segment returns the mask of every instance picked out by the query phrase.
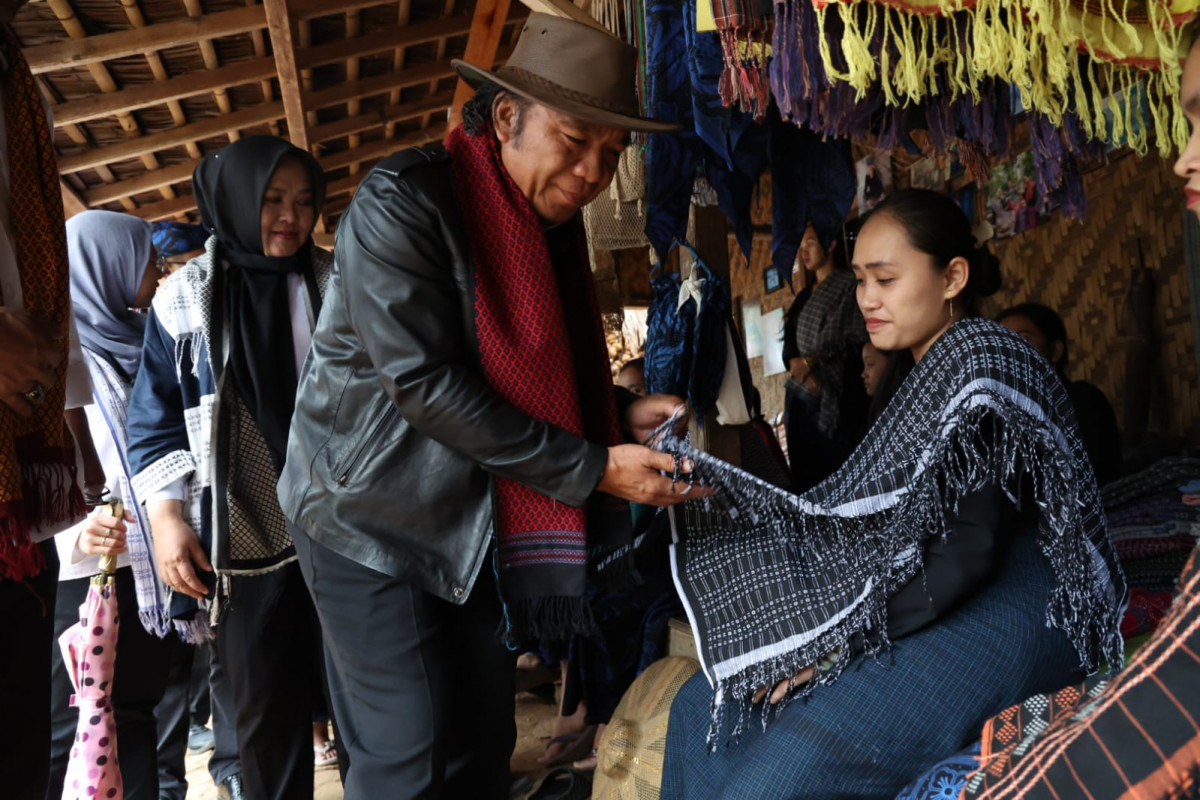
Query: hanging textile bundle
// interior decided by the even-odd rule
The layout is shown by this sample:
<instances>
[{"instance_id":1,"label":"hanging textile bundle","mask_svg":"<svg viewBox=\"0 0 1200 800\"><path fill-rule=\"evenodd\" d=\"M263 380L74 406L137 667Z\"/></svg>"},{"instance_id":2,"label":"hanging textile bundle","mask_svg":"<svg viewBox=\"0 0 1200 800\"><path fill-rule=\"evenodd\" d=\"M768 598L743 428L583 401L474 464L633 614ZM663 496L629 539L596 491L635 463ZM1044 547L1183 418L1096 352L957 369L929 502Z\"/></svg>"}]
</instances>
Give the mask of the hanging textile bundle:
<instances>
[{"instance_id":1,"label":"hanging textile bundle","mask_svg":"<svg viewBox=\"0 0 1200 800\"><path fill-rule=\"evenodd\" d=\"M651 275L653 295L647 314L647 337L644 372L647 392L679 395L686 399L699 420L713 407L721 388L726 359L725 325L730 312L730 299L727 285L707 267L691 245L677 240L676 245L689 251L694 259L691 274L685 279L678 273L664 272L660 263Z\"/></svg>"},{"instance_id":2,"label":"hanging textile bundle","mask_svg":"<svg viewBox=\"0 0 1200 800\"><path fill-rule=\"evenodd\" d=\"M947 91L951 99L966 95L978 101L983 82L992 78L1015 87L1023 107L1046 115L1053 126L1062 126L1066 113L1074 111L1089 138L1125 141L1141 155L1148 149L1148 116L1156 124L1159 154L1165 157L1186 142L1187 126L1178 102L1181 58L1187 53L1181 27L1195 16L1200 0L1146 0L1134 3L1095 3L1082 0L906 0L902 3L859 0L815 0L817 35L806 35L819 53L828 80L848 83L862 100L870 88L877 85L889 106L923 103Z\"/></svg>"}]
</instances>

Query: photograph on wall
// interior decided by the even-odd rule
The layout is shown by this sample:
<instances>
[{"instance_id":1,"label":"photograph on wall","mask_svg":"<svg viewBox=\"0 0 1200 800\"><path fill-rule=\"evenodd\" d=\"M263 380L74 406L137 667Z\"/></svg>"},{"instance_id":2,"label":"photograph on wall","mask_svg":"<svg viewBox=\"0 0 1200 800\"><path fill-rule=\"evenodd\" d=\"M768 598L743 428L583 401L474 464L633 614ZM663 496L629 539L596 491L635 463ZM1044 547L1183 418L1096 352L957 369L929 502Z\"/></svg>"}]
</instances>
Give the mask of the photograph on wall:
<instances>
[{"instance_id":1,"label":"photograph on wall","mask_svg":"<svg viewBox=\"0 0 1200 800\"><path fill-rule=\"evenodd\" d=\"M932 156L928 156L912 164L910 171L910 184L912 188L927 189L938 191L943 191L946 183L950 177L950 164L948 159L942 159Z\"/></svg>"},{"instance_id":2,"label":"photograph on wall","mask_svg":"<svg viewBox=\"0 0 1200 800\"><path fill-rule=\"evenodd\" d=\"M884 199L892 188L891 154L883 150L876 152L856 161L857 189L857 205L860 215L870 211Z\"/></svg>"},{"instance_id":3,"label":"photograph on wall","mask_svg":"<svg viewBox=\"0 0 1200 800\"><path fill-rule=\"evenodd\" d=\"M764 292L767 294L777 291L783 287L783 282L779 272L775 266L771 265L764 269Z\"/></svg>"},{"instance_id":4,"label":"photograph on wall","mask_svg":"<svg viewBox=\"0 0 1200 800\"><path fill-rule=\"evenodd\" d=\"M779 308L761 315L761 334L764 362L764 374L768 376L784 372L786 368L782 357L785 322L784 309Z\"/></svg>"},{"instance_id":5,"label":"photograph on wall","mask_svg":"<svg viewBox=\"0 0 1200 800\"><path fill-rule=\"evenodd\" d=\"M987 221L992 225L995 238L1006 238L1029 230L1047 217L1051 209L1047 203L1039 205L1036 201L1037 190L1036 173L1032 151L1027 151L1011 161L994 167L985 188Z\"/></svg>"},{"instance_id":6,"label":"photograph on wall","mask_svg":"<svg viewBox=\"0 0 1200 800\"><path fill-rule=\"evenodd\" d=\"M757 304L747 304L742 306L742 325L745 336L746 358L754 358L763 356L763 345L761 331L761 306Z\"/></svg>"}]
</instances>

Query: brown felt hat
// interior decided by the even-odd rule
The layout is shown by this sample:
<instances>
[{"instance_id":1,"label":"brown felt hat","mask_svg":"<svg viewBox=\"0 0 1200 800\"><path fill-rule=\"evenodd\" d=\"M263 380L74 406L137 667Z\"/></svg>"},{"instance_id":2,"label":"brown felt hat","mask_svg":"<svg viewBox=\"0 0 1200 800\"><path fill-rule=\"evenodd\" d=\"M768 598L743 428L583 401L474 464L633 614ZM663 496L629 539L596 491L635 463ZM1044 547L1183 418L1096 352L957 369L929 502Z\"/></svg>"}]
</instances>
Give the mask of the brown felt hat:
<instances>
[{"instance_id":1,"label":"brown felt hat","mask_svg":"<svg viewBox=\"0 0 1200 800\"><path fill-rule=\"evenodd\" d=\"M598 124L645 132L670 132L680 130L677 124L651 120L641 116L636 93L637 49L601 29L565 18L533 11L528 17L512 54L504 66L492 72L456 59L451 62L462 78L475 89L489 79L504 88L574 117Z\"/></svg>"}]
</instances>

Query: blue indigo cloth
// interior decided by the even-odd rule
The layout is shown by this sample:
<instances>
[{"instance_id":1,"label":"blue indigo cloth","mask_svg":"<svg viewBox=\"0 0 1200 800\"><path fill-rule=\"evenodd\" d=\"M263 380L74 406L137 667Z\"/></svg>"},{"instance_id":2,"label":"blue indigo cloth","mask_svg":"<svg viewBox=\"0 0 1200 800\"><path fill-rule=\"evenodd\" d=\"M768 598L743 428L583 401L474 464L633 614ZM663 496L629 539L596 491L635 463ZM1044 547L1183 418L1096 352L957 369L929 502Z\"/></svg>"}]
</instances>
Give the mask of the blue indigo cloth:
<instances>
[{"instance_id":1,"label":"blue indigo cloth","mask_svg":"<svg viewBox=\"0 0 1200 800\"><path fill-rule=\"evenodd\" d=\"M711 723L713 691L700 671L678 693L670 711L661 797L665 800L688 798L787 798L791 800L842 798L891 799L912 780L973 739L989 717L1028 695L1067 685L1079 677L1077 653L1066 635L1044 625L1044 607L1056 581L1053 569L1039 551L1036 536L1025 531L1014 540L1002 568L992 583L959 609L921 631L895 642L891 650L877 659L859 655L835 683L785 707L768 725L749 724L736 743L720 744L710 753L705 734Z\"/></svg>"}]
</instances>

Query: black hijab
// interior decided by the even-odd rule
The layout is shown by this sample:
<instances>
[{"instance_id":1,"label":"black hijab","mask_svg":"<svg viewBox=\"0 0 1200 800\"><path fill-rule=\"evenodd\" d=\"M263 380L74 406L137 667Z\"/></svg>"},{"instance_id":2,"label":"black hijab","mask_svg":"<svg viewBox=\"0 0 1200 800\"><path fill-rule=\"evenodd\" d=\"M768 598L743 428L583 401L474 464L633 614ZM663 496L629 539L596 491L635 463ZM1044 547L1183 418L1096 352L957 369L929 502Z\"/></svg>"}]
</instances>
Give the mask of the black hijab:
<instances>
[{"instance_id":1,"label":"black hijab","mask_svg":"<svg viewBox=\"0 0 1200 800\"><path fill-rule=\"evenodd\" d=\"M203 158L193 174L193 189L204 227L218 240L218 261L223 257L229 264L228 270L215 269L213 341L229 337L229 375L273 454L277 472L282 469L298 380L288 302L287 275L293 273L304 275L314 307L319 305L311 259L312 245L311 237L294 256L283 258L264 255L261 237L262 198L274 173L284 159L293 158L306 165L311 175L314 212L318 214L326 193L324 175L314 156L274 136L249 136ZM217 313L223 299L224 313ZM214 363L219 362L219 352L214 354Z\"/></svg>"}]
</instances>

